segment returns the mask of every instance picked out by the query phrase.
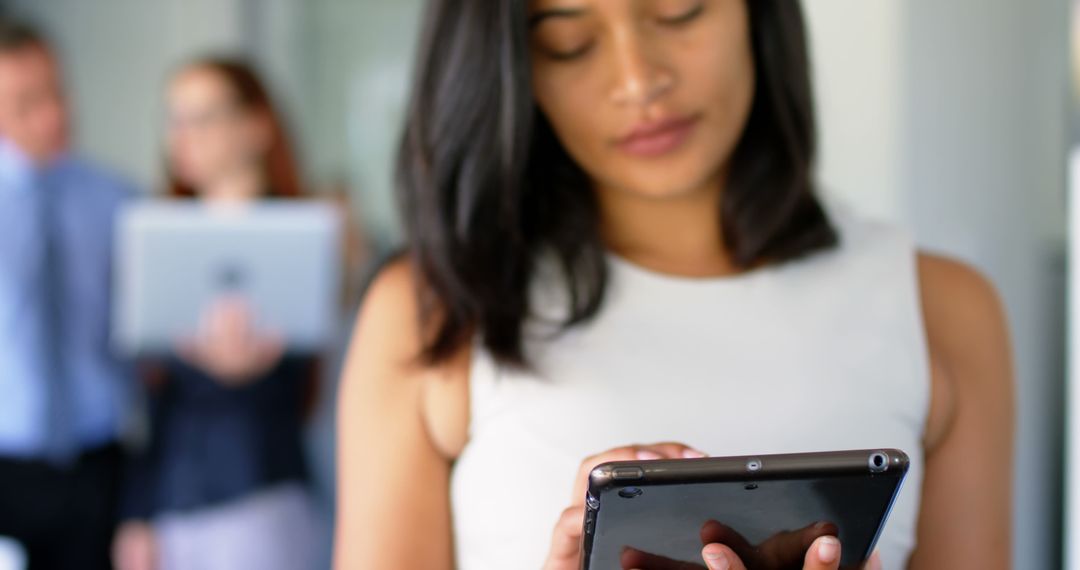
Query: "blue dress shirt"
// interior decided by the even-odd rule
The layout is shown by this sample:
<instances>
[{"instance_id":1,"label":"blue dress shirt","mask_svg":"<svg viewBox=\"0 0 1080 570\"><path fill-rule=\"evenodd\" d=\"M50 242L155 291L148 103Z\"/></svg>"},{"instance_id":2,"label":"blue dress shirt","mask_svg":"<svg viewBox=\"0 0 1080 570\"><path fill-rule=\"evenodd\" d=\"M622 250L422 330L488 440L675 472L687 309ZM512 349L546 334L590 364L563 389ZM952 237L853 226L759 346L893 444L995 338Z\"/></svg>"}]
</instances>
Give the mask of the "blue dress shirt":
<instances>
[{"instance_id":1,"label":"blue dress shirt","mask_svg":"<svg viewBox=\"0 0 1080 570\"><path fill-rule=\"evenodd\" d=\"M115 441L127 420L132 400L132 367L113 355L109 345L112 256L114 219L123 202L134 195L133 189L118 178L74 157L63 157L39 169L10 144L0 139L0 456L33 459L44 457L50 431L49 382L42 355L57 354L63 356L71 433L75 449L88 449ZM46 324L40 311L46 231L52 231L60 256L63 279L57 290L63 334L54 339L45 339ZM50 200L55 228L43 228L40 214L44 199ZM60 342L52 351L47 351L46 342Z\"/></svg>"}]
</instances>

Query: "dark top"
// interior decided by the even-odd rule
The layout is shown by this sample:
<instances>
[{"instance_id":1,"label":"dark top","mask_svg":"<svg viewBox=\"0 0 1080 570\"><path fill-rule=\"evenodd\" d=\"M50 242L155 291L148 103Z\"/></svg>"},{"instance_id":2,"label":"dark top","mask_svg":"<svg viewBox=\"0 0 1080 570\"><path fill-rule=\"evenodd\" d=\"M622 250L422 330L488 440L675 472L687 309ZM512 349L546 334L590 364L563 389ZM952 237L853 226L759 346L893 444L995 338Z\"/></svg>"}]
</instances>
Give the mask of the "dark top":
<instances>
[{"instance_id":1,"label":"dark top","mask_svg":"<svg viewBox=\"0 0 1080 570\"><path fill-rule=\"evenodd\" d=\"M225 387L197 369L175 360L168 361L163 367L165 381L152 388L149 399L151 431L150 444L143 453L132 458L123 515L127 518L149 518L159 513L190 510L223 503L278 483L289 481L303 482L306 478L306 468L301 439L304 409L315 372L314 360L305 358L287 358L262 379L240 388Z\"/></svg>"}]
</instances>

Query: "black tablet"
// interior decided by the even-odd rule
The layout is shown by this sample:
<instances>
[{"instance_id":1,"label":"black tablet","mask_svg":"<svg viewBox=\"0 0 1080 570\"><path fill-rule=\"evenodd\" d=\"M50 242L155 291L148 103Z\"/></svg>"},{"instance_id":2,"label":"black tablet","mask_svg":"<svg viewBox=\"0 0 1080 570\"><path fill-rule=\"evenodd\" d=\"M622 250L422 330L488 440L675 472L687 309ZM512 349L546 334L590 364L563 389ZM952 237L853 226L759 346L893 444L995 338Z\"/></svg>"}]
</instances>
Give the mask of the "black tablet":
<instances>
[{"instance_id":1,"label":"black tablet","mask_svg":"<svg viewBox=\"0 0 1080 570\"><path fill-rule=\"evenodd\" d=\"M613 462L600 465L591 472L584 523L582 568L596 570L631 568L650 570L705 568L700 556L703 545L716 542L727 545L740 555L749 570L777 570L801 567L806 551L815 538L826 535L838 536L842 543L841 569L859 569L872 552L910 463L905 452L893 449L646 461Z\"/></svg>"}]
</instances>

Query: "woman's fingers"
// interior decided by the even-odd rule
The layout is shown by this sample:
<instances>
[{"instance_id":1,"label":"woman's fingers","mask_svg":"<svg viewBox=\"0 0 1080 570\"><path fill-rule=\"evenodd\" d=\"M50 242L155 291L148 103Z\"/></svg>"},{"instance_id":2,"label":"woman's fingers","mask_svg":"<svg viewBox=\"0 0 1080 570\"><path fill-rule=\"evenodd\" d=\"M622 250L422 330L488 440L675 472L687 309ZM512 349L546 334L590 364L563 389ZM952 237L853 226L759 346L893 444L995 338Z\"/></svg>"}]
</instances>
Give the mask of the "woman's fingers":
<instances>
[{"instance_id":1,"label":"woman's fingers","mask_svg":"<svg viewBox=\"0 0 1080 570\"><path fill-rule=\"evenodd\" d=\"M743 562L735 552L725 545L714 543L705 546L702 550L702 557L709 570L747 570Z\"/></svg>"},{"instance_id":2,"label":"woman's fingers","mask_svg":"<svg viewBox=\"0 0 1080 570\"><path fill-rule=\"evenodd\" d=\"M787 568L796 566L804 560L807 552L818 538L829 536L837 536L839 530L836 525L828 522L819 522L801 529L793 531L783 531L774 535L757 547L751 550L757 559L753 561L743 560L752 566L759 566L771 568ZM737 544L733 545L725 541L716 541L734 546L736 552L742 555L744 551L740 550Z\"/></svg>"},{"instance_id":3,"label":"woman's fingers","mask_svg":"<svg viewBox=\"0 0 1080 570\"><path fill-rule=\"evenodd\" d=\"M617 448L589 457L581 463L575 482L571 499L573 505L584 504L585 494L588 486L589 474L598 466L604 463L615 461L644 461L664 459L698 458L705 457L705 454L681 443L665 442L647 445L633 445Z\"/></svg>"},{"instance_id":4,"label":"woman's fingers","mask_svg":"<svg viewBox=\"0 0 1080 570\"><path fill-rule=\"evenodd\" d=\"M248 303L242 297L227 295L216 300L207 307L200 316L198 331L198 336L218 342L231 342L234 346L257 336L255 328L255 321L253 312Z\"/></svg>"},{"instance_id":5,"label":"woman's fingers","mask_svg":"<svg viewBox=\"0 0 1080 570\"><path fill-rule=\"evenodd\" d=\"M113 562L118 570L154 570L156 566L156 548L154 532L149 524L134 521L125 523L117 530L113 545Z\"/></svg>"},{"instance_id":6,"label":"woman's fingers","mask_svg":"<svg viewBox=\"0 0 1080 570\"><path fill-rule=\"evenodd\" d=\"M277 364L284 355L286 344L284 337L273 330L257 330L254 315L246 301L239 297L226 296L215 301L201 316L198 332L194 337L182 339L176 343L176 352L181 358L202 369L226 386L241 386L257 378Z\"/></svg>"},{"instance_id":7,"label":"woman's fingers","mask_svg":"<svg viewBox=\"0 0 1080 570\"><path fill-rule=\"evenodd\" d=\"M664 458L671 459L702 458L706 456L704 453L699 451L684 444L675 442L662 442L644 446L639 446L639 449L646 451L651 451L660 455Z\"/></svg>"},{"instance_id":8,"label":"woman's fingers","mask_svg":"<svg viewBox=\"0 0 1080 570\"><path fill-rule=\"evenodd\" d=\"M576 570L579 564L580 548L580 541L582 533L582 524L584 516L584 506L573 506L563 511L555 527L547 561L544 566L544 570Z\"/></svg>"},{"instance_id":9,"label":"woman's fingers","mask_svg":"<svg viewBox=\"0 0 1080 570\"><path fill-rule=\"evenodd\" d=\"M838 570L840 564L841 554L841 546L840 542L837 538L830 536L824 536L815 540L807 552L804 561L804 570Z\"/></svg>"},{"instance_id":10,"label":"woman's fingers","mask_svg":"<svg viewBox=\"0 0 1080 570\"><path fill-rule=\"evenodd\" d=\"M280 334L270 332L260 337L253 342L253 349L257 356L263 366L268 367L281 359L285 351L285 340Z\"/></svg>"},{"instance_id":11,"label":"woman's fingers","mask_svg":"<svg viewBox=\"0 0 1080 570\"><path fill-rule=\"evenodd\" d=\"M614 461L644 461L664 459L705 457L703 453L679 443L666 442L649 445L633 445L612 449L585 459L580 465L574 482L570 508L564 511L558 522L552 539L552 543L545 569L576 569L580 555L580 541L585 509L584 505L590 474L599 465Z\"/></svg>"},{"instance_id":12,"label":"woman's fingers","mask_svg":"<svg viewBox=\"0 0 1080 570\"><path fill-rule=\"evenodd\" d=\"M879 553L875 551L865 566L864 570L883 570L883 564L880 557Z\"/></svg>"},{"instance_id":13,"label":"woman's fingers","mask_svg":"<svg viewBox=\"0 0 1080 570\"><path fill-rule=\"evenodd\" d=\"M739 533L730 527L714 520L710 520L703 525L699 535L703 545L716 543L724 545L732 551L746 563L753 563L752 557L758 549ZM799 553L801 557L803 550Z\"/></svg>"},{"instance_id":14,"label":"woman's fingers","mask_svg":"<svg viewBox=\"0 0 1080 570\"><path fill-rule=\"evenodd\" d=\"M841 544L837 538L830 536L817 538L806 552L803 565L803 570L839 570L841 556ZM745 564L731 548L721 544L713 543L705 546L702 550L703 559L710 570L746 570ZM880 570L880 561L875 554L868 566L868 570ZM873 566L876 560L878 566Z\"/></svg>"},{"instance_id":15,"label":"woman's fingers","mask_svg":"<svg viewBox=\"0 0 1080 570\"><path fill-rule=\"evenodd\" d=\"M625 570L704 570L701 564L677 560L649 553L629 547L625 547L620 556L620 569Z\"/></svg>"},{"instance_id":16,"label":"woman's fingers","mask_svg":"<svg viewBox=\"0 0 1080 570\"><path fill-rule=\"evenodd\" d=\"M613 461L627 461L637 459L635 445L614 449L586 458L579 467L574 483L571 504L575 506L583 505L591 471L601 464Z\"/></svg>"}]
</instances>

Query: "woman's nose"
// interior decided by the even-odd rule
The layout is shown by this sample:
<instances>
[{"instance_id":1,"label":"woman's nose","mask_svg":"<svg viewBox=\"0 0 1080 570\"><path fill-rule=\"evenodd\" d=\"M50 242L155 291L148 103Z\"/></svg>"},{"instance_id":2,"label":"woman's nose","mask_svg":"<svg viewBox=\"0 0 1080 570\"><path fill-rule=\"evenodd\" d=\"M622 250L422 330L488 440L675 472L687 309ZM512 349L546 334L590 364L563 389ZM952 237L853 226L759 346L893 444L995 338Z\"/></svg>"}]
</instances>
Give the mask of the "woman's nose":
<instances>
[{"instance_id":1,"label":"woman's nose","mask_svg":"<svg viewBox=\"0 0 1080 570\"><path fill-rule=\"evenodd\" d=\"M614 48L614 63L616 70L615 79L611 91L611 100L620 105L647 106L660 98L675 86L675 77L673 72L658 62L658 58L652 54L647 38L642 37L640 33L628 30L615 33Z\"/></svg>"}]
</instances>

